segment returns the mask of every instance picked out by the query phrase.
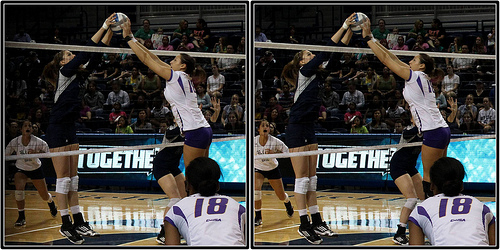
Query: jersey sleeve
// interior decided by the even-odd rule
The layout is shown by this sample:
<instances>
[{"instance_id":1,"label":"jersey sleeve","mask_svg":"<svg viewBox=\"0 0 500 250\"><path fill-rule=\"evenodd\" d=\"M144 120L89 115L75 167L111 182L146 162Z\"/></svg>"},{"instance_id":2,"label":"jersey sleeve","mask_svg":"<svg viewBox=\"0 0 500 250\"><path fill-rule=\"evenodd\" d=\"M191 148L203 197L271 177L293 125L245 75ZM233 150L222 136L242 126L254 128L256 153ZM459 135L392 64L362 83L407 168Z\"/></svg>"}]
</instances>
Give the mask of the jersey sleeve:
<instances>
[{"instance_id":1,"label":"jersey sleeve","mask_svg":"<svg viewBox=\"0 0 500 250\"><path fill-rule=\"evenodd\" d=\"M10 141L6 148L5 155L11 155L16 151L15 142L17 139L18 138L14 138L14 139Z\"/></svg>"},{"instance_id":2,"label":"jersey sleeve","mask_svg":"<svg viewBox=\"0 0 500 250\"><path fill-rule=\"evenodd\" d=\"M173 69L169 69L171 70L171 75L170 79L166 79L166 84L168 85L173 83L176 82L179 77L179 76Z\"/></svg>"},{"instance_id":3,"label":"jersey sleeve","mask_svg":"<svg viewBox=\"0 0 500 250\"><path fill-rule=\"evenodd\" d=\"M330 57L331 52L321 52L316 56L309 62L300 69L301 74L307 77L310 77L315 74L318 69L319 65L320 65ZM327 45L328 46L334 45L334 42L330 39L329 38Z\"/></svg>"},{"instance_id":4,"label":"jersey sleeve","mask_svg":"<svg viewBox=\"0 0 500 250\"><path fill-rule=\"evenodd\" d=\"M67 77L70 77L75 74L80 67L80 65L84 64L88 62L90 58L92 53L83 51L77 54L74 58L63 67L60 69L61 74ZM91 40L89 40L86 45L87 46L95 46L98 45Z\"/></svg>"},{"instance_id":5,"label":"jersey sleeve","mask_svg":"<svg viewBox=\"0 0 500 250\"><path fill-rule=\"evenodd\" d=\"M49 153L50 151L48 144L43 140L39 138L37 138L39 142L38 147L39 145L39 152L45 153Z\"/></svg>"}]
</instances>

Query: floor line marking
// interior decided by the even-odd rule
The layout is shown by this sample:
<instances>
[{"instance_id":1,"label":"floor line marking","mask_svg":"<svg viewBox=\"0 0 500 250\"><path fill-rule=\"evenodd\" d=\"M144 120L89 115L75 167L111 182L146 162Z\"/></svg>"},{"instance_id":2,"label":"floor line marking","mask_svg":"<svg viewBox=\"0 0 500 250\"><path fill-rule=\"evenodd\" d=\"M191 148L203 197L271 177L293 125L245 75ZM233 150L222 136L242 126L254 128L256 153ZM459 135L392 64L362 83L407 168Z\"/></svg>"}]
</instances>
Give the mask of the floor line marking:
<instances>
[{"instance_id":1,"label":"floor line marking","mask_svg":"<svg viewBox=\"0 0 500 250\"><path fill-rule=\"evenodd\" d=\"M7 237L23 234L34 232L50 229L60 227L60 225L55 225L57 226L54 226L38 229L22 232L12 234L8 235L5 235L5 237Z\"/></svg>"}]
</instances>

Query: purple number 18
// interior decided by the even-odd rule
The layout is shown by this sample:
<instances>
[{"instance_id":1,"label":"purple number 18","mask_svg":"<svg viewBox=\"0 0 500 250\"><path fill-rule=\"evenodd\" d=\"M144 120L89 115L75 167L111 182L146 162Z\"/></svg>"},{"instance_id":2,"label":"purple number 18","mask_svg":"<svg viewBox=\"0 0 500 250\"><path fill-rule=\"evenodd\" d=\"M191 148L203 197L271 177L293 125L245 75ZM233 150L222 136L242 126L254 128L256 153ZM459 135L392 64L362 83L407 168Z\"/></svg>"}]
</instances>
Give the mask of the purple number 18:
<instances>
[{"instance_id":1,"label":"purple number 18","mask_svg":"<svg viewBox=\"0 0 500 250\"><path fill-rule=\"evenodd\" d=\"M227 207L228 199L226 198L210 198L208 201L208 205L206 209L206 213L210 215L211 214L221 214L225 213ZM202 215L204 199L202 197L201 199L197 199L195 205L195 214L194 212L195 217L198 217Z\"/></svg>"}]
</instances>

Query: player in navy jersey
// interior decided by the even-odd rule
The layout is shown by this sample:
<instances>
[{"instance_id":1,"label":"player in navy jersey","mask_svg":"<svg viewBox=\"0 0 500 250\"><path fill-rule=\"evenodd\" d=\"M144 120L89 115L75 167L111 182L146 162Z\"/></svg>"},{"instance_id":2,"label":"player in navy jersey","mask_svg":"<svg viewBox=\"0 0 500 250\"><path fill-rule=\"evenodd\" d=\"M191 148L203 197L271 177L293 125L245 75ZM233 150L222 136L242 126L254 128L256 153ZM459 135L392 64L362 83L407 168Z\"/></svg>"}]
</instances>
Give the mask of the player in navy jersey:
<instances>
[{"instance_id":1,"label":"player in navy jersey","mask_svg":"<svg viewBox=\"0 0 500 250\"><path fill-rule=\"evenodd\" d=\"M162 61L134 38L131 29L130 19L122 25L124 39L140 60L157 74L167 80L164 92L165 99L170 103L172 111L179 128L185 139L183 151L183 155L185 166L188 166L192 159L202 156L208 157L209 149L212 139L212 131L210 126L203 116L202 111L198 108L197 101L196 86L192 83L195 81L200 82L204 81L205 73L201 67L196 67L195 59L188 55L183 53L178 55L168 64Z\"/></svg>"},{"instance_id":2,"label":"player in navy jersey","mask_svg":"<svg viewBox=\"0 0 500 250\"><path fill-rule=\"evenodd\" d=\"M464 167L461 162L453 158L445 157L436 160L430 170L431 188L433 192L434 196L427 199L415 208L411 214L409 220L409 241L410 245L424 245L426 236L433 246L482 246L495 245L496 238L495 227L495 218L489 207L484 204L477 199L471 196L460 194L463 190L463 181L465 174Z\"/></svg>"},{"instance_id":3,"label":"player in navy jersey","mask_svg":"<svg viewBox=\"0 0 500 250\"><path fill-rule=\"evenodd\" d=\"M57 213L57 209L50 193L48 192L43 171L41 167L41 162L39 158L33 158L31 159L22 159L16 160L15 166L16 164L17 171L14 176L14 183L16 188L15 195L19 216L15 223L15 227L26 226L26 220L24 211L25 205L25 186L29 177L37 190L41 198L48 203L52 217L55 217ZM15 153L18 155L28 154L45 153L49 153L49 148L46 142L32 134L33 131L32 124L29 120L24 120L21 129L22 135L15 138L10 141L6 148L5 155L11 155Z\"/></svg>"},{"instance_id":4,"label":"player in navy jersey","mask_svg":"<svg viewBox=\"0 0 500 250\"><path fill-rule=\"evenodd\" d=\"M46 65L42 74L43 78L56 88L54 104L50 113L49 124L46 133L46 140L52 152L60 152L78 150L79 144L76 135L75 121L80 117L81 102L85 89L85 83L89 75L102 59L102 53L81 52L76 55L67 50L57 52L51 62ZM79 207L78 194L78 177L77 172L79 155L53 157L52 160L57 177L56 186L57 199L63 223L59 232L74 244L82 244L84 240L81 235L88 236L99 236L84 219ZM87 46L104 46L110 44L113 32L108 28L115 21L115 12L105 20L103 25L92 37L87 43ZM74 224L72 222L69 213L69 208L73 214Z\"/></svg>"},{"instance_id":5,"label":"player in navy jersey","mask_svg":"<svg viewBox=\"0 0 500 250\"><path fill-rule=\"evenodd\" d=\"M435 102L435 95L433 90L432 81L442 77L438 72L443 72L439 69L435 69L434 60L426 54L422 53L415 56L408 64L404 63L382 45L372 36L370 28L370 21L367 17L362 25L362 35L378 59L391 70L406 81L403 91L403 95L406 101L410 105L410 110L416 126L423 135L422 156L423 169L424 169L422 186L427 197L432 196L430 189L430 183L429 170L433 163L438 159L447 155L447 148L450 141L451 132L446 122L441 115L439 110Z\"/></svg>"},{"instance_id":6,"label":"player in navy jersey","mask_svg":"<svg viewBox=\"0 0 500 250\"><path fill-rule=\"evenodd\" d=\"M321 80L322 64L328 60L327 68L333 68L338 67L341 53L333 53L321 52L317 56L308 50L304 50L297 53L292 61L287 64L283 69L282 76L288 83L293 85L296 90L294 98L294 102L290 109L289 121L286 131L286 144L288 145L290 153L297 152L317 150L318 146L314 130L314 122L317 118L318 111L320 107L320 100L318 96ZM338 235L331 231L321 217L316 197L317 179L316 173L317 155L309 156L290 157L295 174L295 187L294 189L297 207L299 214L301 223L297 232L312 244L320 244L323 240L317 235L332 236ZM346 19L343 25L331 38L326 45L331 46L337 44L344 33L347 29L347 31L342 40L342 44L348 44L352 36L352 31L348 28L354 21L354 13ZM307 212L308 207L311 214L312 224Z\"/></svg>"},{"instance_id":7,"label":"player in navy jersey","mask_svg":"<svg viewBox=\"0 0 500 250\"><path fill-rule=\"evenodd\" d=\"M166 245L180 245L180 236L181 234L189 246L245 246L245 207L240 204L230 197L218 194L221 171L219 165L212 159L205 157L200 157L193 160L186 169L186 185L189 196L183 199L176 204L167 212L165 228L166 235L165 240Z\"/></svg>"}]
</instances>

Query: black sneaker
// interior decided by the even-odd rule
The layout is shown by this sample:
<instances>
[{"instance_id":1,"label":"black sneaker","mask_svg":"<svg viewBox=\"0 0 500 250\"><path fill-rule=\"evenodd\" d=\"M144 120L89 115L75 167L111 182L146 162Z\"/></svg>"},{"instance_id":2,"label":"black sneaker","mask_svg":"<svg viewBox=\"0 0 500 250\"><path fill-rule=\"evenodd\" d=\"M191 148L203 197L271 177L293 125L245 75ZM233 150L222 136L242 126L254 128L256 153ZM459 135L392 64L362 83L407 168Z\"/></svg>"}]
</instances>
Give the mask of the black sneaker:
<instances>
[{"instance_id":1,"label":"black sneaker","mask_svg":"<svg viewBox=\"0 0 500 250\"><path fill-rule=\"evenodd\" d=\"M293 207L291 203L291 201L287 202L289 203L284 203L286 208L286 210L288 217L292 217L294 212Z\"/></svg>"},{"instance_id":2,"label":"black sneaker","mask_svg":"<svg viewBox=\"0 0 500 250\"><path fill-rule=\"evenodd\" d=\"M157 237L156 242L161 245L165 245L165 234L164 225L161 225L161 230Z\"/></svg>"},{"instance_id":3,"label":"black sneaker","mask_svg":"<svg viewBox=\"0 0 500 250\"><path fill-rule=\"evenodd\" d=\"M26 221L25 218L21 218L19 217L15 223L15 227L22 227L26 225Z\"/></svg>"},{"instance_id":4,"label":"black sneaker","mask_svg":"<svg viewBox=\"0 0 500 250\"><path fill-rule=\"evenodd\" d=\"M392 240L395 243L401 245L407 245L409 244L409 240L407 236L405 235L407 234L395 234Z\"/></svg>"},{"instance_id":5,"label":"black sneaker","mask_svg":"<svg viewBox=\"0 0 500 250\"><path fill-rule=\"evenodd\" d=\"M301 226L299 226L298 232L300 236L304 237L306 240L312 244L321 244L323 240L322 240L310 226L306 228L304 228Z\"/></svg>"},{"instance_id":6,"label":"black sneaker","mask_svg":"<svg viewBox=\"0 0 500 250\"><path fill-rule=\"evenodd\" d=\"M54 202L54 201L50 203L48 203L50 210L50 212L51 216L55 218L57 214L58 210L57 212L57 208Z\"/></svg>"},{"instance_id":7,"label":"black sneaker","mask_svg":"<svg viewBox=\"0 0 500 250\"><path fill-rule=\"evenodd\" d=\"M259 226L262 225L262 218L255 218L255 226Z\"/></svg>"},{"instance_id":8,"label":"black sneaker","mask_svg":"<svg viewBox=\"0 0 500 250\"><path fill-rule=\"evenodd\" d=\"M100 235L100 234L92 229L88 222L84 222L83 224L77 225L74 226L76 232L83 236L95 237L99 237Z\"/></svg>"},{"instance_id":9,"label":"black sneaker","mask_svg":"<svg viewBox=\"0 0 500 250\"><path fill-rule=\"evenodd\" d=\"M334 237L338 236L338 234L332 231L328 226L325 221L324 221L319 224L315 225L312 225L313 230L319 235L323 236Z\"/></svg>"},{"instance_id":10,"label":"black sneaker","mask_svg":"<svg viewBox=\"0 0 500 250\"><path fill-rule=\"evenodd\" d=\"M68 239L71 243L76 244L83 244L85 240L83 238L79 233L77 233L73 227L67 227L61 226L60 231L59 229L60 234Z\"/></svg>"}]
</instances>

